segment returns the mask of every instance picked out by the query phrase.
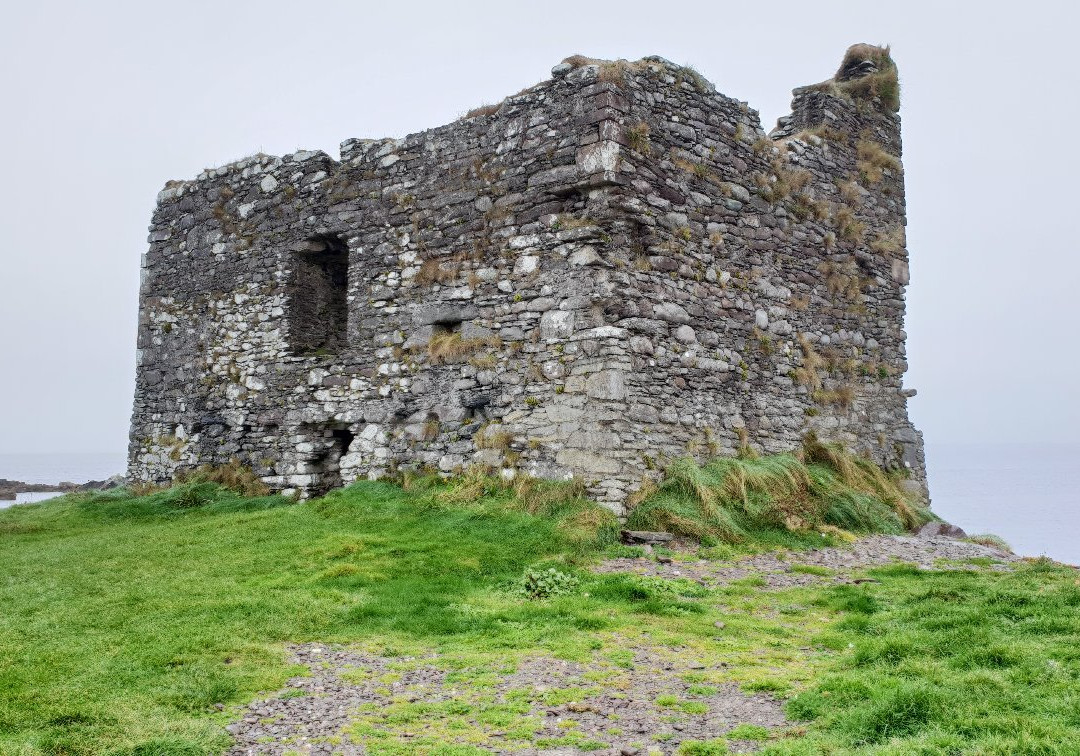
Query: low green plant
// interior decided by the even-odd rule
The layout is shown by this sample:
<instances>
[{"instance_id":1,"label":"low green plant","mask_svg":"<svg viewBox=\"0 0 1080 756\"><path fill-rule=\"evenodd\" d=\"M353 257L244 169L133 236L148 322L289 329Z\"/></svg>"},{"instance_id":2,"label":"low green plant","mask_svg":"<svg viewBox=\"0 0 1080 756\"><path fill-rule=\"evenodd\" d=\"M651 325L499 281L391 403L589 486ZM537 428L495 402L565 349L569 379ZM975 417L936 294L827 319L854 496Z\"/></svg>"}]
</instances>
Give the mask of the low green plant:
<instances>
[{"instance_id":1,"label":"low green plant","mask_svg":"<svg viewBox=\"0 0 1080 756\"><path fill-rule=\"evenodd\" d=\"M521 592L528 598L534 600L545 599L571 593L576 590L580 582L576 576L553 568L546 569L530 569L526 571L521 580L520 587Z\"/></svg>"},{"instance_id":2,"label":"low green plant","mask_svg":"<svg viewBox=\"0 0 1080 756\"><path fill-rule=\"evenodd\" d=\"M725 756L731 753L725 739L714 739L707 741L686 741L681 744L677 752L679 756Z\"/></svg>"},{"instance_id":3,"label":"low green plant","mask_svg":"<svg viewBox=\"0 0 1080 756\"><path fill-rule=\"evenodd\" d=\"M768 740L770 736L770 732L767 728L757 725L742 723L737 726L727 733L727 738L731 739L761 741Z\"/></svg>"},{"instance_id":4,"label":"low green plant","mask_svg":"<svg viewBox=\"0 0 1080 756\"><path fill-rule=\"evenodd\" d=\"M833 570L825 567L814 565L793 564L790 568L790 572L798 574L806 574L818 576L829 576L833 574Z\"/></svg>"}]
</instances>

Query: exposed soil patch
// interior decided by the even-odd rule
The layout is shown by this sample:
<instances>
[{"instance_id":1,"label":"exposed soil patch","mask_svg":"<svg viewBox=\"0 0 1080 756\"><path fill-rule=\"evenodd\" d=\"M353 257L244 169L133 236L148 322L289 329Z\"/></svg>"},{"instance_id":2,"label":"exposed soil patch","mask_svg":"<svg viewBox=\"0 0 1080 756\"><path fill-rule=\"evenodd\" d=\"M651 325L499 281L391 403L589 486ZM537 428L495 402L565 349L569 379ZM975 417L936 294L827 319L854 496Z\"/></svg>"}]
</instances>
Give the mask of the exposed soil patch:
<instances>
[{"instance_id":1,"label":"exposed soil patch","mask_svg":"<svg viewBox=\"0 0 1080 756\"><path fill-rule=\"evenodd\" d=\"M577 663L546 657L531 657L508 669L458 667L450 659L385 657L314 644L291 647L292 662L309 667L311 676L294 678L283 692L252 704L241 720L227 727L236 740L229 754L366 754L375 742L423 753L434 743L459 743L488 753L561 756L584 753L612 756L653 752L675 754L682 742L721 738L741 723L772 731L788 725L780 701L770 695L745 693L735 683L699 684L706 667L689 658L636 644L622 647L617 661L598 652L591 661ZM594 569L601 573L623 572L662 578L686 578L714 587L745 578L759 578L762 588L777 589L814 584L859 582L854 570L897 562L911 563L925 569L1008 569L1019 557L988 547L944 537L871 536L851 545L798 552L761 554L732 561L697 560L689 547L674 546L674 559L654 555L606 560ZM761 744L751 740L728 740L733 752L757 751Z\"/></svg>"},{"instance_id":2,"label":"exposed soil patch","mask_svg":"<svg viewBox=\"0 0 1080 756\"><path fill-rule=\"evenodd\" d=\"M471 683L437 666L438 658L406 660L365 655L319 645L293 646L293 661L310 667L311 677L293 678L285 692L252 704L243 719L227 727L236 742L229 755L291 753L366 754L365 742L417 742L417 752L426 751L421 742L468 743L490 753L529 756L589 753L601 756L646 753L649 747L672 755L684 741L705 741L722 736L740 723L773 729L787 724L780 701L764 693L747 694L734 685L695 685L693 671L705 668L691 660L678 660L641 647L632 651L633 657L616 665L600 657L585 664L544 657L530 658L510 671L485 679L482 675ZM733 740L728 742L734 753L758 750L758 742ZM424 716L409 717L410 705ZM369 727L379 735L365 737Z\"/></svg>"},{"instance_id":3,"label":"exposed soil patch","mask_svg":"<svg viewBox=\"0 0 1080 756\"><path fill-rule=\"evenodd\" d=\"M599 573L624 572L657 577L690 579L713 587L752 577L761 578L765 588L778 589L823 583L851 583L859 579L851 575L851 570L900 562L913 564L922 569L971 569L980 562L989 560L988 569L1008 570L1011 562L1019 561L1020 557L989 547L941 536L921 537L877 535L864 538L849 546L826 548L797 552L760 554L726 562L689 558L689 553L676 554L676 560L665 562L651 556L607 560L594 569ZM819 568L824 574L805 573L804 568Z\"/></svg>"}]
</instances>

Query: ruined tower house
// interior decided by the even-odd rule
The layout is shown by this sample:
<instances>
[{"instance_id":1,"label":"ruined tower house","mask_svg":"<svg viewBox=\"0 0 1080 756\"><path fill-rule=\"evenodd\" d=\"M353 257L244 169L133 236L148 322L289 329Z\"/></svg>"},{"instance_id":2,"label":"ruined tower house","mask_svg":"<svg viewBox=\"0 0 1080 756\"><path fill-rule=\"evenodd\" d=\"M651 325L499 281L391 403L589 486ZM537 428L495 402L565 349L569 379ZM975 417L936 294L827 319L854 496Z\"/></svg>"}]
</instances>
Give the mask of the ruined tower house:
<instances>
[{"instance_id":1,"label":"ruined tower house","mask_svg":"<svg viewBox=\"0 0 1080 756\"><path fill-rule=\"evenodd\" d=\"M274 489L308 496L398 468L433 468L448 474L478 464L503 474L584 479L593 497L620 512L628 496L673 457L734 454L744 444L769 453L795 449L808 432L846 445L888 467L909 469L912 487L926 495L922 443L906 412L904 292L909 277L896 71L886 49L857 44L832 80L795 90L792 111L766 136L755 110L719 93L695 71L658 58L610 62L573 57L554 67L550 79L450 124L401 139L350 139L341 145L339 161L315 150L278 157L259 154L166 186L160 193L143 262L135 395L129 453L129 477L159 483L200 464L240 459Z\"/></svg>"}]
</instances>

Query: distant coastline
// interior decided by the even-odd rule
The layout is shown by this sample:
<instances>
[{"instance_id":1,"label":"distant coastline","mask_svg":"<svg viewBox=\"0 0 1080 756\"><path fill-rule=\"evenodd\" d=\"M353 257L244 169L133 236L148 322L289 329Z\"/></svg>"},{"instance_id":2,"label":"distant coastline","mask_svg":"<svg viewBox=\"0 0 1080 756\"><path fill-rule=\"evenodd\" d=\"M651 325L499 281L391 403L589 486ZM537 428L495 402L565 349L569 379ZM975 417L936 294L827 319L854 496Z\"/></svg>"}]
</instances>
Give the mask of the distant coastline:
<instances>
[{"instance_id":1,"label":"distant coastline","mask_svg":"<svg viewBox=\"0 0 1080 756\"><path fill-rule=\"evenodd\" d=\"M0 453L0 479L22 482L28 484L56 484L64 481L79 484L94 480L105 480L111 477L124 474L126 467L126 453L122 451L112 452L36 452Z\"/></svg>"},{"instance_id":2,"label":"distant coastline","mask_svg":"<svg viewBox=\"0 0 1080 756\"><path fill-rule=\"evenodd\" d=\"M125 455L121 452L102 453L98 452L80 453L26 453L0 454L0 503L8 505L16 500L18 494L44 493L60 491L65 492L102 488L109 481L124 473Z\"/></svg>"}]
</instances>

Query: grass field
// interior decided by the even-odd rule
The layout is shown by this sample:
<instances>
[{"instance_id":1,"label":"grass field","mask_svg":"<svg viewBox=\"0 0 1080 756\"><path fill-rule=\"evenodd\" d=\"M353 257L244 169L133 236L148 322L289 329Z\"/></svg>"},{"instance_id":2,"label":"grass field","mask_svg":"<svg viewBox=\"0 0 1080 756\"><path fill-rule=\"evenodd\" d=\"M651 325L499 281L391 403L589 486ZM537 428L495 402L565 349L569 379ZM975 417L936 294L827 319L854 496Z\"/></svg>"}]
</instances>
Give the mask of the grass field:
<instances>
[{"instance_id":1,"label":"grass field","mask_svg":"<svg viewBox=\"0 0 1080 756\"><path fill-rule=\"evenodd\" d=\"M787 698L788 715L806 723L767 742L768 753L1080 753L1080 584L1075 571L1036 561L1006 575L983 571L925 572L902 566L872 570L876 584L761 592L751 582L712 590L626 575L593 575L584 568L601 554L615 552L613 519L569 490L540 486L514 491L477 478L448 488L422 482L407 489L384 483L362 483L302 505L277 497L245 498L210 483L190 483L141 498L125 491L81 495L0 511L0 753L187 754L213 752L229 745L222 726L259 691L273 691L298 670L287 666L284 645L291 641L357 642L373 648L430 649L462 659L494 659L505 665L537 650L571 660L600 650L614 656L633 639L688 648L705 660L725 661L724 678ZM729 556L745 550L836 542L813 531L795 535L743 519L737 543L716 543L705 554ZM536 600L523 587L526 574L553 567L578 579L563 594ZM713 624L722 619L729 629L719 641Z\"/></svg>"}]
</instances>

